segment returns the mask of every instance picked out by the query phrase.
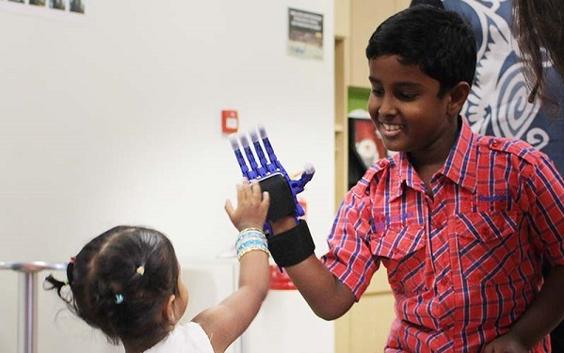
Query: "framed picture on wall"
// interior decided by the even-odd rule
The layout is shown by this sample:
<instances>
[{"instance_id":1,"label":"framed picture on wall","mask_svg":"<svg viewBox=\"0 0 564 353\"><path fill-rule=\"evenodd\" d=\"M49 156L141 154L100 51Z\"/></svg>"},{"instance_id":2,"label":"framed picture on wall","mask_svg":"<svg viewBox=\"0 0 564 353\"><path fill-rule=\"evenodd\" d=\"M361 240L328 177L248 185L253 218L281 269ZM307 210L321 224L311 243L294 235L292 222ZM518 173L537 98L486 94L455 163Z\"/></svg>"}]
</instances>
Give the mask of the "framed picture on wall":
<instances>
[{"instance_id":1,"label":"framed picture on wall","mask_svg":"<svg viewBox=\"0 0 564 353\"><path fill-rule=\"evenodd\" d=\"M66 9L65 2L64 0L49 0L49 7L53 9L61 10L65 10Z\"/></svg>"},{"instance_id":2,"label":"framed picture on wall","mask_svg":"<svg viewBox=\"0 0 564 353\"><path fill-rule=\"evenodd\" d=\"M70 0L69 7L70 12L78 13L83 14L85 13L85 0Z\"/></svg>"},{"instance_id":3,"label":"framed picture on wall","mask_svg":"<svg viewBox=\"0 0 564 353\"><path fill-rule=\"evenodd\" d=\"M380 136L366 110L359 110L350 111L348 119L349 143L349 160L348 183L349 189L357 183L371 165L377 161L387 156L387 152Z\"/></svg>"}]
</instances>

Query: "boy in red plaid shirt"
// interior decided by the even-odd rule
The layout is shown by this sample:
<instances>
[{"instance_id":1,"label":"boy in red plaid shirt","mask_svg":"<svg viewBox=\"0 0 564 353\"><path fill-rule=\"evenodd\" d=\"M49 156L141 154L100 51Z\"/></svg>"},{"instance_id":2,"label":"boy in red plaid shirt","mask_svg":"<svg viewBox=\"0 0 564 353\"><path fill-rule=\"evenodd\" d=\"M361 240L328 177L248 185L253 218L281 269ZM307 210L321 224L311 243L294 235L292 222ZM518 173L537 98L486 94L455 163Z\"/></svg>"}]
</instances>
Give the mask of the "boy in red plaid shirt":
<instances>
[{"instance_id":1,"label":"boy in red plaid shirt","mask_svg":"<svg viewBox=\"0 0 564 353\"><path fill-rule=\"evenodd\" d=\"M397 316L389 335L385 352L483 352L490 353L551 352L547 335L564 317L564 182L548 158L522 141L476 135L459 113L471 89L476 63L475 41L470 30L457 14L426 6L417 6L396 14L380 25L370 39L367 50L372 90L368 106L369 112L388 149L399 153L372 166L357 185L348 192L339 210L328 240L329 251L320 261L309 247L304 253L300 244L311 244L311 236L304 222L287 217L272 224L274 235L268 240L272 255L279 265L284 266L303 296L317 315L328 320L340 317L358 300L366 289L374 272L382 265L386 268L394 296ZM541 265L544 258L555 268L546 279L541 276Z\"/></svg>"}]
</instances>

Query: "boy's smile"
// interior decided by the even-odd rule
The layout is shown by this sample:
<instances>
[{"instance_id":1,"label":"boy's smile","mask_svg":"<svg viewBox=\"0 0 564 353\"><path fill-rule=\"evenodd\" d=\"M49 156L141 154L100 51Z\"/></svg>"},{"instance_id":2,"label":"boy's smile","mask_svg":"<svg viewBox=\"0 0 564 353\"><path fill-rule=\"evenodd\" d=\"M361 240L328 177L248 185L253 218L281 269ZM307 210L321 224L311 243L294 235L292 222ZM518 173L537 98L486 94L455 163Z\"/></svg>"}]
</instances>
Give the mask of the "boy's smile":
<instances>
[{"instance_id":1,"label":"boy's smile","mask_svg":"<svg viewBox=\"0 0 564 353\"><path fill-rule=\"evenodd\" d=\"M420 70L419 66L402 64L398 55L385 55L369 60L370 76L372 91L369 99L368 108L370 115L382 137L386 148L393 151L400 151L409 152L417 159L418 155L431 153L433 157L445 158L454 141L457 130L457 118L458 111L453 111L451 105L453 101L450 90L439 97L440 83Z\"/></svg>"}]
</instances>

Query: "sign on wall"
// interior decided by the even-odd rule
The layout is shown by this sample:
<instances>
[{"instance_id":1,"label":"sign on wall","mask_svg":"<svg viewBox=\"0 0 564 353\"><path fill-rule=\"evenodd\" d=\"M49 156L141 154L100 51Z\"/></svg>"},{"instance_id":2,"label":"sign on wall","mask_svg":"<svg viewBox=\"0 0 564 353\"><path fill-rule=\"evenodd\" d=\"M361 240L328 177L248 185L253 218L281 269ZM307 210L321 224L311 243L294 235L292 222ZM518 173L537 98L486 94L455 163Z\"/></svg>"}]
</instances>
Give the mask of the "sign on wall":
<instances>
[{"instance_id":1,"label":"sign on wall","mask_svg":"<svg viewBox=\"0 0 564 353\"><path fill-rule=\"evenodd\" d=\"M308 59L323 60L323 15L311 12L290 8L288 10L289 31L288 34L288 54L292 56Z\"/></svg>"},{"instance_id":2,"label":"sign on wall","mask_svg":"<svg viewBox=\"0 0 564 353\"><path fill-rule=\"evenodd\" d=\"M3 10L12 12L28 14L38 16L47 16L47 17L83 15L86 13L86 2L89 0L0 0L0 10Z\"/></svg>"}]
</instances>

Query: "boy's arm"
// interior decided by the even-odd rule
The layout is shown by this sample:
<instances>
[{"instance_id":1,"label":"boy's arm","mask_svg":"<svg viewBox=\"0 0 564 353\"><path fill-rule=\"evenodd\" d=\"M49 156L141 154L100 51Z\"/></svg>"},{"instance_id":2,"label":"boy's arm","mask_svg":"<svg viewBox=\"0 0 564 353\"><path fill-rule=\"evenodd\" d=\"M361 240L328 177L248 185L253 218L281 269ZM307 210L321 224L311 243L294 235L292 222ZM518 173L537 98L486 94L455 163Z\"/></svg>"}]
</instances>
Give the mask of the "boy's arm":
<instances>
[{"instance_id":1,"label":"boy's arm","mask_svg":"<svg viewBox=\"0 0 564 353\"><path fill-rule=\"evenodd\" d=\"M539 293L527 310L513 326L508 334L497 339L488 345L484 352L489 353L505 352L506 347L512 347L516 344L520 347L507 352L527 352L538 342L555 328L564 318L564 245L564 205L562 201L562 195L564 195L564 182L551 161L543 154L537 152L535 162L524 175L528 176L525 190L528 196L527 201L529 206L531 238L534 244L543 249L545 258L553 265Z\"/></svg>"},{"instance_id":2,"label":"boy's arm","mask_svg":"<svg viewBox=\"0 0 564 353\"><path fill-rule=\"evenodd\" d=\"M215 353L222 353L245 331L257 314L268 291L270 274L268 264L268 255L262 251L253 251L243 255L240 261L239 289L232 294L219 304L202 312L195 317L193 321L200 324L209 337Z\"/></svg>"},{"instance_id":3,"label":"boy's arm","mask_svg":"<svg viewBox=\"0 0 564 353\"><path fill-rule=\"evenodd\" d=\"M355 298L351 290L335 277L319 259L313 254L305 260L293 266L286 267L286 270L294 283L304 298L315 313L320 317L326 320L333 320L343 315L354 304ZM295 227L297 224L293 217L286 217L272 224L274 236Z\"/></svg>"},{"instance_id":4,"label":"boy's arm","mask_svg":"<svg viewBox=\"0 0 564 353\"><path fill-rule=\"evenodd\" d=\"M528 351L539 341L556 327L564 318L564 299L564 266L557 266L552 268L538 296L524 314L515 324L509 333L518 339Z\"/></svg>"}]
</instances>

